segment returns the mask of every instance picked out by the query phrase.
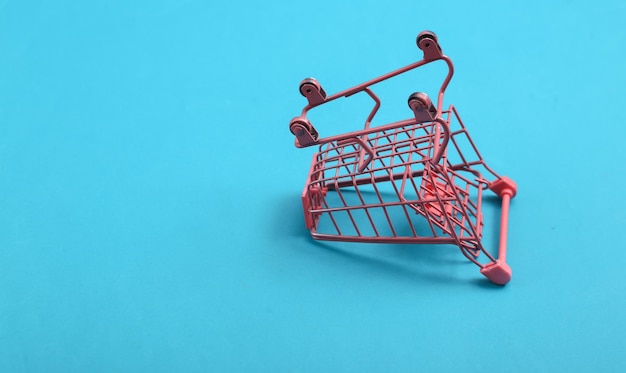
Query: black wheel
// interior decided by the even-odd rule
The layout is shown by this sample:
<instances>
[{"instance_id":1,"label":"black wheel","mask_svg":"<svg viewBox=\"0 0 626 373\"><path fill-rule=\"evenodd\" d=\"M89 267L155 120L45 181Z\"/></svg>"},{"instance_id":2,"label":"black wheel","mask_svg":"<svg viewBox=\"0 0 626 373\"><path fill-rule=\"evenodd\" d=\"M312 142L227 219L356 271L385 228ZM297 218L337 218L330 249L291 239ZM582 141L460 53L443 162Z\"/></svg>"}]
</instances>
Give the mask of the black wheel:
<instances>
[{"instance_id":1,"label":"black wheel","mask_svg":"<svg viewBox=\"0 0 626 373\"><path fill-rule=\"evenodd\" d=\"M293 134L297 136L302 134L304 132L308 132L316 140L317 132L312 125L306 118L300 117L295 117L290 123L289 129Z\"/></svg>"},{"instance_id":2,"label":"black wheel","mask_svg":"<svg viewBox=\"0 0 626 373\"><path fill-rule=\"evenodd\" d=\"M292 123L291 121L289 128L291 133L297 136L301 134L306 128L306 124L302 122L298 121L293 121Z\"/></svg>"},{"instance_id":3,"label":"black wheel","mask_svg":"<svg viewBox=\"0 0 626 373\"><path fill-rule=\"evenodd\" d=\"M317 80L313 78L308 78L301 81L299 89L301 94L306 97L312 90L321 91L321 87Z\"/></svg>"},{"instance_id":4,"label":"black wheel","mask_svg":"<svg viewBox=\"0 0 626 373\"><path fill-rule=\"evenodd\" d=\"M422 92L415 92L409 96L408 103L409 107L413 110L415 108L422 108L427 109L432 105L432 101L431 100L427 94Z\"/></svg>"},{"instance_id":5,"label":"black wheel","mask_svg":"<svg viewBox=\"0 0 626 373\"><path fill-rule=\"evenodd\" d=\"M417 37L416 43L419 48L422 49L421 42L425 39L432 39L435 43L439 42L435 33L430 31L422 31ZM424 45L425 47L429 47L430 43L426 42Z\"/></svg>"}]
</instances>

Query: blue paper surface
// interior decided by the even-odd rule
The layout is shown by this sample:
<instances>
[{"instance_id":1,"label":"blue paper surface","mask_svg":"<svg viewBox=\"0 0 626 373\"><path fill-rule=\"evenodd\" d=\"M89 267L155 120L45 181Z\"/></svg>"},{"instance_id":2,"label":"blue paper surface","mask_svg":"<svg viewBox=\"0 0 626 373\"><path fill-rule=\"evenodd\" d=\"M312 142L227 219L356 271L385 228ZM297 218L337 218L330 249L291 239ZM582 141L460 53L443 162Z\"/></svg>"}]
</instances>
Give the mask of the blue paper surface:
<instances>
[{"instance_id":1,"label":"blue paper surface","mask_svg":"<svg viewBox=\"0 0 626 373\"><path fill-rule=\"evenodd\" d=\"M5 1L0 1L0 372L257 372L451 372L625 371L626 283L624 279L626 207L622 194L625 174L624 52L626 5L619 1L435 2L394 1L330 2L88 1ZM445 99L456 106L489 166L517 181L520 190L511 207L508 258L514 277L505 288L490 285L456 248L434 246L345 244L312 241L304 227L300 195L314 149L296 149L287 125L306 103L297 90L301 79L314 75L331 94L422 58L414 37L426 28L434 31L456 70ZM325 135L359 128L371 104L356 97L315 113L316 125ZM485 245L494 249L497 241L497 204L486 205ZM385 92L399 97L379 119L407 116L406 93L389 85ZM436 81L437 67L425 76L415 75L415 92Z\"/></svg>"}]
</instances>

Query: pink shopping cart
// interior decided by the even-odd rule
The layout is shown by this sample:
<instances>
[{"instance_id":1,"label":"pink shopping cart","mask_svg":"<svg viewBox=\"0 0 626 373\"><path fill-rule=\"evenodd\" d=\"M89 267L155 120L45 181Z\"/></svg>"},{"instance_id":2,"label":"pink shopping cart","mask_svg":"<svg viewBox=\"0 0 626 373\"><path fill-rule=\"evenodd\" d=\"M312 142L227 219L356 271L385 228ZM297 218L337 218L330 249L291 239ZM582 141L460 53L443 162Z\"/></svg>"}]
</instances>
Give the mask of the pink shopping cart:
<instances>
[{"instance_id":1,"label":"pink shopping cart","mask_svg":"<svg viewBox=\"0 0 626 373\"><path fill-rule=\"evenodd\" d=\"M314 155L302 195L305 223L314 239L357 242L413 244L453 244L459 247L464 256L480 267L480 272L494 283L504 285L511 280L511 270L506 261L506 243L510 200L516 195L517 187L511 179L497 174L485 164L454 106L443 109L444 92L453 74L453 63L442 52L435 34L425 30L417 36L417 45L423 52L424 59L338 93L328 96L316 80L310 77L300 83L300 92L308 101L301 114L290 121L290 130L295 136L295 147L319 146L318 152ZM412 113L411 118L379 126L370 125L382 102L371 88L375 84L438 60L445 61L449 71L439 90L436 106L425 93L417 92L409 96L408 105ZM361 130L322 138L306 116L311 109L342 97L352 96L360 91L370 96L376 102ZM481 242L483 225L482 200L484 190L489 190L500 197L502 202L499 245L497 258L485 249ZM483 177L484 173L490 175L491 181Z\"/></svg>"}]
</instances>

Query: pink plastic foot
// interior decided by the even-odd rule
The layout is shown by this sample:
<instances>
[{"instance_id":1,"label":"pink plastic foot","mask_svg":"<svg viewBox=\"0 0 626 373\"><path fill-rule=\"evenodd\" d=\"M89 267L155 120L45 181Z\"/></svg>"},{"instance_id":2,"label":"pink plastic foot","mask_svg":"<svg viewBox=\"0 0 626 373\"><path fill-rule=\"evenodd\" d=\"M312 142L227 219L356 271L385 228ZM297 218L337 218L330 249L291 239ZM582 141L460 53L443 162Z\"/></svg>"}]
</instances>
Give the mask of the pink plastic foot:
<instances>
[{"instance_id":1,"label":"pink plastic foot","mask_svg":"<svg viewBox=\"0 0 626 373\"><path fill-rule=\"evenodd\" d=\"M504 285L510 281L512 276L512 271L510 267L504 262L497 261L486 265L479 271L492 282L499 285Z\"/></svg>"},{"instance_id":2,"label":"pink plastic foot","mask_svg":"<svg viewBox=\"0 0 626 373\"><path fill-rule=\"evenodd\" d=\"M504 176L491 183L489 189L496 193L501 199L505 193L508 193L512 199L516 195L517 191L517 186L515 182L511 179L505 176Z\"/></svg>"}]
</instances>

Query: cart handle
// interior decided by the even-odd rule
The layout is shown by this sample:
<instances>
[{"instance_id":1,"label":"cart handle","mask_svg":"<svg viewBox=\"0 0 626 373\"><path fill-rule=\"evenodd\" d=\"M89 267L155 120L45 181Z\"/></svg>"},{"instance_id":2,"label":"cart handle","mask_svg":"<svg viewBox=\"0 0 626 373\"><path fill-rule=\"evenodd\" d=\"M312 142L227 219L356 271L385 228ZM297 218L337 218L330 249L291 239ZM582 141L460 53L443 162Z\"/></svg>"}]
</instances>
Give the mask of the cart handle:
<instances>
[{"instance_id":1,"label":"cart handle","mask_svg":"<svg viewBox=\"0 0 626 373\"><path fill-rule=\"evenodd\" d=\"M515 182L504 175L489 185L489 189L498 195L502 200L498 254L498 259L482 267L480 272L491 281L500 285L504 285L509 282L512 276L512 270L506 262L509 211L511 199L517 194L517 186Z\"/></svg>"}]
</instances>

